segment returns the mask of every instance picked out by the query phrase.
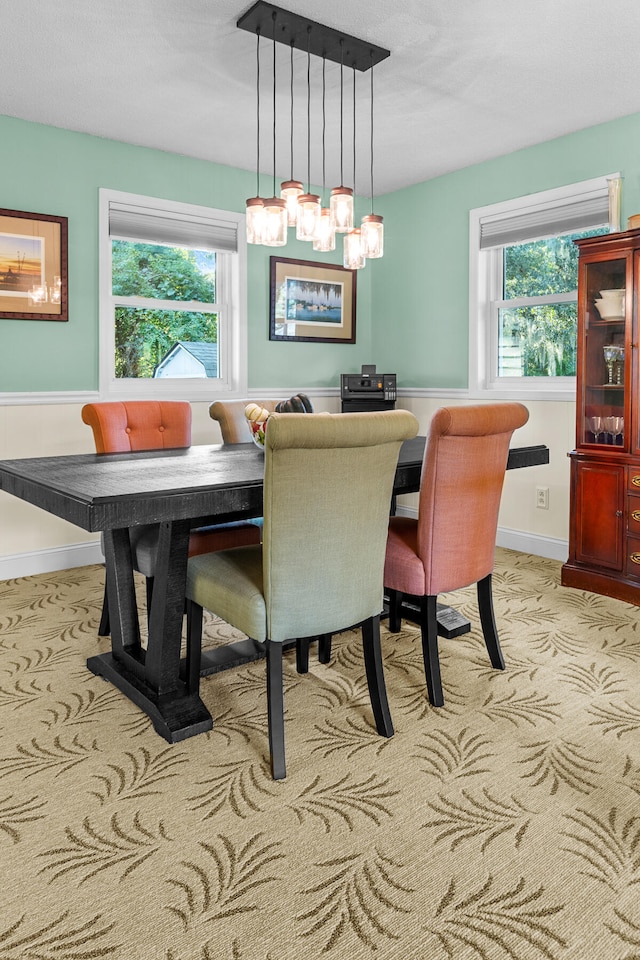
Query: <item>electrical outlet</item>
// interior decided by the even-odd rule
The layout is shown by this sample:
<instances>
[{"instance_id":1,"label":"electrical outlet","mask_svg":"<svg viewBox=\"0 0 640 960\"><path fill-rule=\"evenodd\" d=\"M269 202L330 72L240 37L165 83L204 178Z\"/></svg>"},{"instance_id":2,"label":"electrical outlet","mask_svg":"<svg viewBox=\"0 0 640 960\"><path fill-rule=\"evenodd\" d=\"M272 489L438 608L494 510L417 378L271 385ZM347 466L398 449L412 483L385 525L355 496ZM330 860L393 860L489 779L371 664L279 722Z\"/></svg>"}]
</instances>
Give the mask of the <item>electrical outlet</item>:
<instances>
[{"instance_id":1,"label":"electrical outlet","mask_svg":"<svg viewBox=\"0 0 640 960\"><path fill-rule=\"evenodd\" d=\"M549 509L549 488L547 487L538 486L536 489L536 507L540 509Z\"/></svg>"}]
</instances>

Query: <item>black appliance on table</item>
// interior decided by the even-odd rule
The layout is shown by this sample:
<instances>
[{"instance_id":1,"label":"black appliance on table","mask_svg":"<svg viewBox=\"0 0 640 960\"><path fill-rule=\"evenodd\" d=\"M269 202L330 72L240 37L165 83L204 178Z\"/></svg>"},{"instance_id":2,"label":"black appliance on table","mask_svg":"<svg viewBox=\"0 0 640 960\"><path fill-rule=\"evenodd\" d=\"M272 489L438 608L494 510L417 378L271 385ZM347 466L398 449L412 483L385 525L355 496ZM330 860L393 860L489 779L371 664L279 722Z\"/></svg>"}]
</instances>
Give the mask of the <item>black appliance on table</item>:
<instances>
[{"instance_id":1,"label":"black appliance on table","mask_svg":"<svg viewBox=\"0 0 640 960\"><path fill-rule=\"evenodd\" d=\"M341 412L360 412L390 410L394 409L397 397L396 374L376 374L376 365L363 365L360 374L341 374Z\"/></svg>"}]
</instances>

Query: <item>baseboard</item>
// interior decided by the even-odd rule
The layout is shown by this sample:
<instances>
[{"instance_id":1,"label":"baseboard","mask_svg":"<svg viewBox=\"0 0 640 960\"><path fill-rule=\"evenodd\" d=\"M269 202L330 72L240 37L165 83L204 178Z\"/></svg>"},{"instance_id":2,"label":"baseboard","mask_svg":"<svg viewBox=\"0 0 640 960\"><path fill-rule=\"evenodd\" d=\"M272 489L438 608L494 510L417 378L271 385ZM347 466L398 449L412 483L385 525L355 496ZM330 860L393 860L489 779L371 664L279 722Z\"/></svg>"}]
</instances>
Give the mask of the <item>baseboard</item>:
<instances>
[{"instance_id":1,"label":"baseboard","mask_svg":"<svg viewBox=\"0 0 640 960\"><path fill-rule=\"evenodd\" d=\"M517 551L560 561L565 562L568 556L568 541L510 529L498 527L496 542L498 546ZM410 507L398 507L397 512L400 515L417 518L417 509Z\"/></svg>"},{"instance_id":2,"label":"baseboard","mask_svg":"<svg viewBox=\"0 0 640 960\"><path fill-rule=\"evenodd\" d=\"M21 554L8 555L0 557L0 580L4 580L84 566L104 562L99 541L93 541L84 543L74 544Z\"/></svg>"}]
</instances>

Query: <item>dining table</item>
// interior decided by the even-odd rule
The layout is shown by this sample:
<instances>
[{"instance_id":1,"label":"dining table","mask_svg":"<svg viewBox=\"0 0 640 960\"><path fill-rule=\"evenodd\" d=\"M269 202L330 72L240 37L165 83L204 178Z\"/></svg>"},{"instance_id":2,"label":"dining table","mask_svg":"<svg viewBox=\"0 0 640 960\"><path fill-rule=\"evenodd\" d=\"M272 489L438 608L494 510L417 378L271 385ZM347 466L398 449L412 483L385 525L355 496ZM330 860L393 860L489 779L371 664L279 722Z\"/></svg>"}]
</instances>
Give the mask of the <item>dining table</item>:
<instances>
[{"instance_id":1,"label":"dining table","mask_svg":"<svg viewBox=\"0 0 640 960\"><path fill-rule=\"evenodd\" d=\"M190 529L207 525L260 517L263 511L264 453L252 443L196 445L185 448L106 454L85 454L0 461L0 489L90 532L102 532L111 627L111 651L88 657L87 668L110 682L148 714L157 733L169 742L177 742L213 728L212 717L199 695L199 677L181 653L185 589ZM159 527L154 583L147 623L147 643L142 643L129 528L154 523ZM264 646L249 638L202 652L198 675L206 675L264 657ZM393 489L394 501L399 495L419 491L426 437L419 436L404 442L400 451ZM549 462L549 450L544 444L510 449L507 470ZM439 631L448 637L469 629L467 621L449 607L439 609Z\"/></svg>"}]
</instances>

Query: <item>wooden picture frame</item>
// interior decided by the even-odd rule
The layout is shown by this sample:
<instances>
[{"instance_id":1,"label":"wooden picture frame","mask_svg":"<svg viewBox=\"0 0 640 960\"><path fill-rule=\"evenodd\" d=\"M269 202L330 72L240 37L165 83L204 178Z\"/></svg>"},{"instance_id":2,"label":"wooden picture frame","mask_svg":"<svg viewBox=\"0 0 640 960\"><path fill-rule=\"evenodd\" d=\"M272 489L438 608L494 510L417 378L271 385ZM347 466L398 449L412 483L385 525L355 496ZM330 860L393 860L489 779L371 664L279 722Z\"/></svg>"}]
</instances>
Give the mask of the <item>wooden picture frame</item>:
<instances>
[{"instance_id":1,"label":"wooden picture frame","mask_svg":"<svg viewBox=\"0 0 640 960\"><path fill-rule=\"evenodd\" d=\"M270 257L270 322L269 339L277 341L298 341L352 344L356 342L356 272L335 264Z\"/></svg>"},{"instance_id":2,"label":"wooden picture frame","mask_svg":"<svg viewBox=\"0 0 640 960\"><path fill-rule=\"evenodd\" d=\"M0 319L68 321L68 219L63 217L0 208Z\"/></svg>"}]
</instances>

